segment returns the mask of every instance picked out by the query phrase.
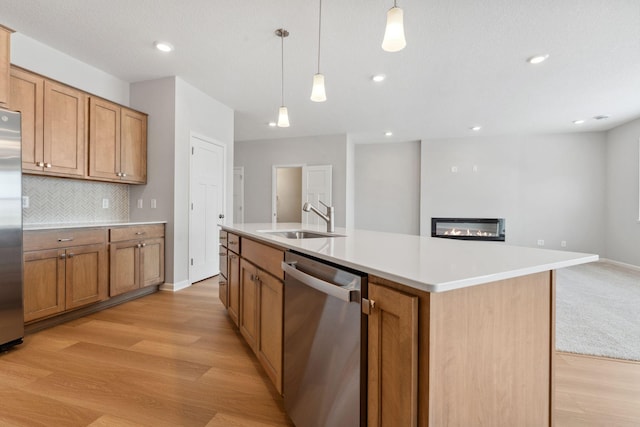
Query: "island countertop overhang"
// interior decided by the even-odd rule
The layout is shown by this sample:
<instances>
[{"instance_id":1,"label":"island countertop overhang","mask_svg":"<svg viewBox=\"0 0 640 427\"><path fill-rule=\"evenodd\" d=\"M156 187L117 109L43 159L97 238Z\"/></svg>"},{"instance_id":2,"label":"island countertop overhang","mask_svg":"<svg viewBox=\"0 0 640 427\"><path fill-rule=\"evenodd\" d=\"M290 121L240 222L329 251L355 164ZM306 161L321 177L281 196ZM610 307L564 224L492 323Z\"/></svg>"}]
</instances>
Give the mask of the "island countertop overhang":
<instances>
[{"instance_id":1,"label":"island countertop overhang","mask_svg":"<svg viewBox=\"0 0 640 427\"><path fill-rule=\"evenodd\" d=\"M224 230L286 249L290 249L399 283L426 292L441 292L494 282L500 280L597 261L599 255L509 245L501 242L488 242L466 241L354 229L337 228L335 233L345 236L307 239L290 239L267 233L263 231L304 229L318 231L324 229L293 223L249 223L230 225L218 225Z\"/></svg>"}]
</instances>

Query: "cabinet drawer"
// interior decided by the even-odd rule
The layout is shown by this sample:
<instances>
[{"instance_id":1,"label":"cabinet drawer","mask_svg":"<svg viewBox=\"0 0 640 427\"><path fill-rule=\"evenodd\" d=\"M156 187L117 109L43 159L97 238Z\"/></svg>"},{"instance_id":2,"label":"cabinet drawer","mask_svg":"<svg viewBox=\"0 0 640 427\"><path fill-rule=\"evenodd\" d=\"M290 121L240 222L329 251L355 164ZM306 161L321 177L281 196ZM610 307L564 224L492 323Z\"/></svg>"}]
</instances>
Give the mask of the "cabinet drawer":
<instances>
[{"instance_id":1,"label":"cabinet drawer","mask_svg":"<svg viewBox=\"0 0 640 427\"><path fill-rule=\"evenodd\" d=\"M222 230L220 230L219 235L219 239L220 245L226 248L227 246L228 248L228 234L226 231Z\"/></svg>"},{"instance_id":2,"label":"cabinet drawer","mask_svg":"<svg viewBox=\"0 0 640 427\"><path fill-rule=\"evenodd\" d=\"M284 259L284 251L272 247L249 239L243 238L242 241L242 257L250 261L254 264L278 278L284 279L284 273L282 269L281 264Z\"/></svg>"},{"instance_id":3,"label":"cabinet drawer","mask_svg":"<svg viewBox=\"0 0 640 427\"><path fill-rule=\"evenodd\" d=\"M123 227L111 228L110 231L110 242L114 242L141 239L164 237L164 224L157 224L155 225L147 225Z\"/></svg>"},{"instance_id":4,"label":"cabinet drawer","mask_svg":"<svg viewBox=\"0 0 640 427\"><path fill-rule=\"evenodd\" d=\"M24 231L23 238L24 251L61 248L64 247L105 243L106 241L106 229L101 228L97 229L65 229Z\"/></svg>"},{"instance_id":5,"label":"cabinet drawer","mask_svg":"<svg viewBox=\"0 0 640 427\"><path fill-rule=\"evenodd\" d=\"M228 246L227 244L228 249L236 253L236 254L240 254L241 247L240 246L240 238L238 235L231 233L227 233L227 240Z\"/></svg>"}]
</instances>

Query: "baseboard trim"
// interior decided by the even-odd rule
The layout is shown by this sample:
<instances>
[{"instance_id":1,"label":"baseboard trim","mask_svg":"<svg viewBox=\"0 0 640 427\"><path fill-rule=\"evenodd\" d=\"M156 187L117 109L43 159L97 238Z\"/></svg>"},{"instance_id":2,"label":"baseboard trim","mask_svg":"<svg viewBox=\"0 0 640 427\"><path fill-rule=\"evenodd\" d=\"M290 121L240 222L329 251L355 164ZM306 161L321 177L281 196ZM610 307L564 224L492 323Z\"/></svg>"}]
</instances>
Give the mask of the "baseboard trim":
<instances>
[{"instance_id":1,"label":"baseboard trim","mask_svg":"<svg viewBox=\"0 0 640 427\"><path fill-rule=\"evenodd\" d=\"M600 261L611 264L630 269L637 271L640 271L640 266L638 266L631 264L621 262L613 260L606 258L600 258Z\"/></svg>"},{"instance_id":2,"label":"baseboard trim","mask_svg":"<svg viewBox=\"0 0 640 427\"><path fill-rule=\"evenodd\" d=\"M162 291L169 291L176 292L191 286L191 284L188 280L184 280L176 283L171 283L165 282L164 284L160 285L159 289Z\"/></svg>"}]
</instances>

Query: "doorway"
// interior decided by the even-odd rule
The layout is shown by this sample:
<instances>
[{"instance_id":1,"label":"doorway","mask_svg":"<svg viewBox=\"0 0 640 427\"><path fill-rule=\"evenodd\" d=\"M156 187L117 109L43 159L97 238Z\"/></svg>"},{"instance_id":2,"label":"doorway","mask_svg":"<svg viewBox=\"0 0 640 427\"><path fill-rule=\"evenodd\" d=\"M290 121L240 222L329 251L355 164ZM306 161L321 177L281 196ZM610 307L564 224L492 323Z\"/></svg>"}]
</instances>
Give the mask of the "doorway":
<instances>
[{"instance_id":1,"label":"doorway","mask_svg":"<svg viewBox=\"0 0 640 427\"><path fill-rule=\"evenodd\" d=\"M225 145L212 139L191 133L190 189L189 246L189 280L193 283L215 275L219 273L219 231L217 225L224 222L226 151Z\"/></svg>"},{"instance_id":2,"label":"doorway","mask_svg":"<svg viewBox=\"0 0 640 427\"><path fill-rule=\"evenodd\" d=\"M302 211L302 205L308 201L322 210L319 200L331 206L332 165L274 165L272 171L272 223L301 223L305 225L313 225L318 223L318 217Z\"/></svg>"}]
</instances>

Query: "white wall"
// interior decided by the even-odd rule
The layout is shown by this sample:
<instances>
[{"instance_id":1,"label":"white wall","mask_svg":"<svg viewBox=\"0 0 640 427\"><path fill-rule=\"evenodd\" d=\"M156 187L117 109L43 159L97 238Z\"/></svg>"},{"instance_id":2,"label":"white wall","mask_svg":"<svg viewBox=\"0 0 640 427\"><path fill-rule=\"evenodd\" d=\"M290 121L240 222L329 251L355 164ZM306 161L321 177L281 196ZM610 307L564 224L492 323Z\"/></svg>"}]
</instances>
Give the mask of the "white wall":
<instances>
[{"instance_id":1,"label":"white wall","mask_svg":"<svg viewBox=\"0 0 640 427\"><path fill-rule=\"evenodd\" d=\"M332 203L335 208L336 226L345 226L346 210L346 170L347 144L345 135L323 136L235 142L235 166L243 166L245 171L244 193L245 197L245 222L271 222L272 172L272 165L296 165L300 164L315 165L333 164L332 189Z\"/></svg>"},{"instance_id":2,"label":"white wall","mask_svg":"<svg viewBox=\"0 0 640 427\"><path fill-rule=\"evenodd\" d=\"M101 70L87 64L20 33L13 33L11 39L11 63L87 92L124 105L129 105L129 83L119 79Z\"/></svg>"},{"instance_id":3,"label":"white wall","mask_svg":"<svg viewBox=\"0 0 640 427\"><path fill-rule=\"evenodd\" d=\"M393 143L359 144L355 145L355 190L354 194L355 202L355 227L359 229L365 229L416 235L420 234L420 141Z\"/></svg>"},{"instance_id":4,"label":"white wall","mask_svg":"<svg viewBox=\"0 0 640 427\"><path fill-rule=\"evenodd\" d=\"M148 113L147 154L147 184L130 186L130 217L132 221L167 220L165 242L165 280L169 283L174 283L174 188L175 163L174 159L175 143L175 76L161 79L135 83L131 85L131 95L132 107ZM150 206L151 199L156 199L157 208L152 210ZM137 199L143 199L143 209L137 208Z\"/></svg>"},{"instance_id":5,"label":"white wall","mask_svg":"<svg viewBox=\"0 0 640 427\"><path fill-rule=\"evenodd\" d=\"M607 135L607 163L606 232L606 257L624 263L640 266L640 221L638 221L639 195L639 155L640 119L638 119L609 131Z\"/></svg>"},{"instance_id":6,"label":"white wall","mask_svg":"<svg viewBox=\"0 0 640 427\"><path fill-rule=\"evenodd\" d=\"M131 186L131 219L137 221L161 219L168 219L165 263L167 288L179 289L189 285L189 219L190 137L192 132L218 141L226 145L226 189L225 216L231 219L233 208L233 110L227 107L195 88L178 77L170 77L162 79L132 84L131 97L133 106L149 113L148 136L148 183L144 186ZM141 197L144 201L144 209L132 208ZM148 204L151 198L157 199L157 209L150 209Z\"/></svg>"},{"instance_id":7,"label":"white wall","mask_svg":"<svg viewBox=\"0 0 640 427\"><path fill-rule=\"evenodd\" d=\"M538 238L545 241L545 248L561 249L560 241L567 241L566 250L603 254L605 249L603 227L605 215L605 133L575 133L569 134L485 137L422 141L421 215L421 234L430 235L430 217L506 217L507 243L526 246L536 246ZM457 167L458 173L451 173L451 167ZM477 172L472 171L477 165Z\"/></svg>"}]
</instances>

